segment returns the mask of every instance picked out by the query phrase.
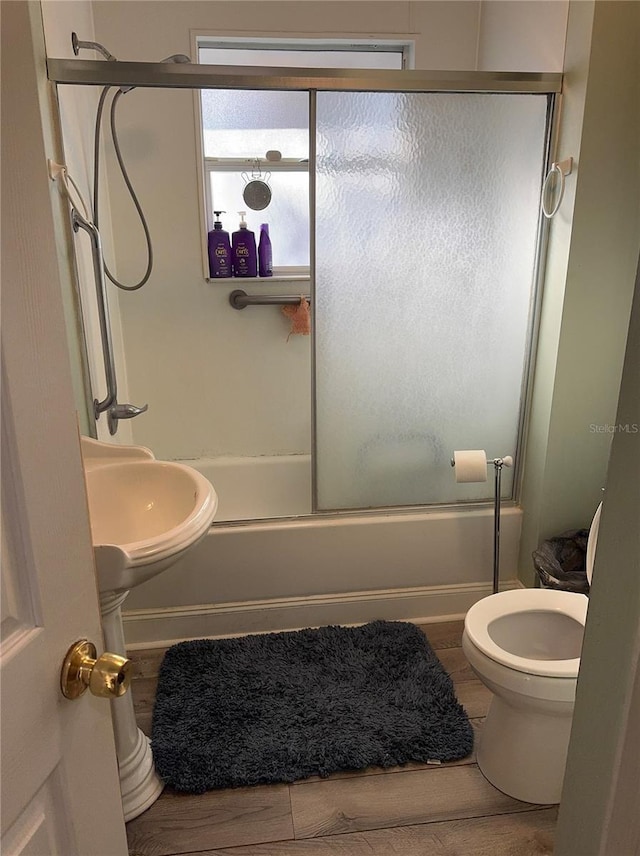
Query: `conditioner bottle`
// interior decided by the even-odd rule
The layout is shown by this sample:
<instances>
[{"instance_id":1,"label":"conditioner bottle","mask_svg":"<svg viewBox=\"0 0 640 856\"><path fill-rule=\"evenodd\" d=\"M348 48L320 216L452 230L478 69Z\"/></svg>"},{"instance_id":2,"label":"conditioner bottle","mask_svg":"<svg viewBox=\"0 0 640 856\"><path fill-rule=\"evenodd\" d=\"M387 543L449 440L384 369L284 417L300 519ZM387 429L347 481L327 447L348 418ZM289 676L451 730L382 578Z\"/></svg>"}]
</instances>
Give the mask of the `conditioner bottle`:
<instances>
[{"instance_id":1,"label":"conditioner bottle","mask_svg":"<svg viewBox=\"0 0 640 856\"><path fill-rule=\"evenodd\" d=\"M265 223L260 226L260 235L258 249L258 264L260 277L269 277L273 276L272 254L272 247L269 235L269 225Z\"/></svg>"},{"instance_id":2,"label":"conditioner bottle","mask_svg":"<svg viewBox=\"0 0 640 856\"><path fill-rule=\"evenodd\" d=\"M223 230L220 216L223 211L214 211L215 218L214 227L208 234L208 250L210 277L215 278L232 277L232 257L229 233Z\"/></svg>"},{"instance_id":3,"label":"conditioner bottle","mask_svg":"<svg viewBox=\"0 0 640 856\"><path fill-rule=\"evenodd\" d=\"M232 238L233 275L236 277L257 277L257 253L255 237L254 233L247 228L247 224L245 220L246 211L239 211L240 217L239 229L233 233Z\"/></svg>"}]
</instances>

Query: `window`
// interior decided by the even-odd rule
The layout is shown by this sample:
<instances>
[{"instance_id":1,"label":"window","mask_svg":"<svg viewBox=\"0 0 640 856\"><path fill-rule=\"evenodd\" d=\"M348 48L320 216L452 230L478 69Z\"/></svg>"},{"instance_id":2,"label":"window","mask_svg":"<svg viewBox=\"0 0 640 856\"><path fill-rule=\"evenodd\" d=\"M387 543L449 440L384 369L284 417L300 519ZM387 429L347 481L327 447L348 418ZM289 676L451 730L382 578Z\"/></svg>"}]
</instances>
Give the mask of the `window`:
<instances>
[{"instance_id":1,"label":"window","mask_svg":"<svg viewBox=\"0 0 640 856\"><path fill-rule=\"evenodd\" d=\"M222 90L201 90L201 104L207 232L213 227L214 211L224 210L223 225L230 233L237 228L240 210L247 210L242 194L246 183L253 178L266 179L273 192L269 207L261 211L247 211L247 224L258 235L261 223L268 222L272 241L274 276L309 275L309 92ZM370 44L299 42L287 44L216 42L201 38L198 50L199 62L216 64L288 67L361 68L401 68L405 66L408 46L396 43ZM267 152L279 153L267 160Z\"/></svg>"}]
</instances>

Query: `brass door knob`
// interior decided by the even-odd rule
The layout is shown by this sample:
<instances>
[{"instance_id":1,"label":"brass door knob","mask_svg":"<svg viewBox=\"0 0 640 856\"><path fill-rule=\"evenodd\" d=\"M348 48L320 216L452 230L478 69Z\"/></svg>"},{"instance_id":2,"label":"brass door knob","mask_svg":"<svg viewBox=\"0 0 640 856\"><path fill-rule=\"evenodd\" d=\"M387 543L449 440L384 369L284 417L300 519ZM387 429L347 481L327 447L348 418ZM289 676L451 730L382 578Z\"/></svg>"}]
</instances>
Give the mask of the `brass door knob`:
<instances>
[{"instance_id":1,"label":"brass door knob","mask_svg":"<svg viewBox=\"0 0 640 856\"><path fill-rule=\"evenodd\" d=\"M113 698L121 696L126 692L130 684L131 660L118 655L106 652L96 659L96 646L86 640L79 640L70 648L65 657L61 673L61 689L64 696L69 699L75 699L82 695L88 688L92 694L100 697Z\"/></svg>"}]
</instances>

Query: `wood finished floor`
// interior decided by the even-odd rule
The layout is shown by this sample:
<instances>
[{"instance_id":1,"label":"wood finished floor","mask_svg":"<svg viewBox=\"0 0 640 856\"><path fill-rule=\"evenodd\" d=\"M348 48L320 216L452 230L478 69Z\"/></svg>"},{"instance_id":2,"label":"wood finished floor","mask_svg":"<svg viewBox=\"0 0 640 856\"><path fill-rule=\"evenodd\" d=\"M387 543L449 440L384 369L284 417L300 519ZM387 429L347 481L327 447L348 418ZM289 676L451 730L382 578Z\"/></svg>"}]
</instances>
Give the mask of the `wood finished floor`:
<instances>
[{"instance_id":1,"label":"wood finished floor","mask_svg":"<svg viewBox=\"0 0 640 856\"><path fill-rule=\"evenodd\" d=\"M520 802L501 793L484 779L472 755L462 761L436 766L413 764L388 770L372 769L333 775L326 779L314 778L295 783L223 790L195 796L165 790L153 807L127 825L130 854L137 856L361 856L546 856L552 853L557 809ZM482 728L491 695L469 669L461 649L462 622L445 622L421 627L454 682L458 699L465 708L478 735ZM157 649L133 652L134 670L132 689L138 724L149 735L158 670L164 651Z\"/></svg>"}]
</instances>

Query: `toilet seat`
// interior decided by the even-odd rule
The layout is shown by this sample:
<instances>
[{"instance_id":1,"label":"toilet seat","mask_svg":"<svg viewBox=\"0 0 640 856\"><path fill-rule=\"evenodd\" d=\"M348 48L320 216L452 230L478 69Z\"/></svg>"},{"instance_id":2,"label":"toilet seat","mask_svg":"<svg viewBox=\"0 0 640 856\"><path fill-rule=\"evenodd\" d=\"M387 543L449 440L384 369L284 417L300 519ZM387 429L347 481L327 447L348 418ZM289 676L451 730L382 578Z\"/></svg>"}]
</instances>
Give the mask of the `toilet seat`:
<instances>
[{"instance_id":1,"label":"toilet seat","mask_svg":"<svg viewBox=\"0 0 640 856\"><path fill-rule=\"evenodd\" d=\"M587 582L591 585L599 530L600 520L602 509L602 502L600 502L593 517L590 529L587 547L586 564L586 568Z\"/></svg>"},{"instance_id":2,"label":"toilet seat","mask_svg":"<svg viewBox=\"0 0 640 856\"><path fill-rule=\"evenodd\" d=\"M470 642L480 651L492 660L511 669L533 675L562 678L576 678L578 673L580 658L552 660L542 660L517 656L504 649L493 640L489 633L489 626L494 620L519 613L532 612L556 612L573 619L584 627L587 612L588 598L581 594L552 590L523 589L503 592L486 597L474 604L467 613L465 620L465 632Z\"/></svg>"}]
</instances>

